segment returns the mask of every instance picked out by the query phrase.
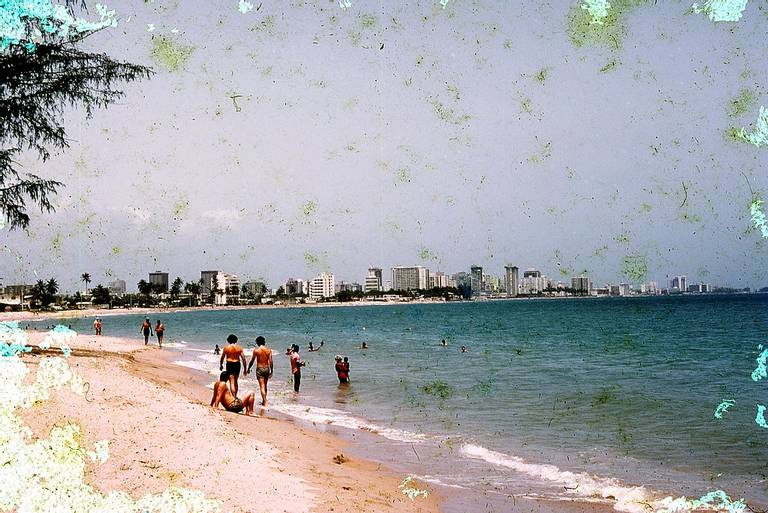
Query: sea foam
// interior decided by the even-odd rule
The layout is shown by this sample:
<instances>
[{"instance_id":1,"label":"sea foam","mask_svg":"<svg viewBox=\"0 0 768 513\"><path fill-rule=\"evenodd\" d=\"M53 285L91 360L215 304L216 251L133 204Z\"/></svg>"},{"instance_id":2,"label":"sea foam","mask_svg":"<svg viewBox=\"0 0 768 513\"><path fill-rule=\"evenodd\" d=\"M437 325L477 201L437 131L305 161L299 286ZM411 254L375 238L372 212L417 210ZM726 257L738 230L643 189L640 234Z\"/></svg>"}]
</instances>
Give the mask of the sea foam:
<instances>
[{"instance_id":1,"label":"sea foam","mask_svg":"<svg viewBox=\"0 0 768 513\"><path fill-rule=\"evenodd\" d=\"M556 465L530 463L519 457L490 450L483 447L471 444L464 444L461 449L461 454L466 457L483 460L494 465L504 467L543 480L559 484L566 488L569 493L591 498L597 497L615 500L614 509L618 511L633 513L644 513L648 510L647 505L652 499L651 495L643 486L624 486L616 479L595 477L585 473L577 473L561 470Z\"/></svg>"}]
</instances>

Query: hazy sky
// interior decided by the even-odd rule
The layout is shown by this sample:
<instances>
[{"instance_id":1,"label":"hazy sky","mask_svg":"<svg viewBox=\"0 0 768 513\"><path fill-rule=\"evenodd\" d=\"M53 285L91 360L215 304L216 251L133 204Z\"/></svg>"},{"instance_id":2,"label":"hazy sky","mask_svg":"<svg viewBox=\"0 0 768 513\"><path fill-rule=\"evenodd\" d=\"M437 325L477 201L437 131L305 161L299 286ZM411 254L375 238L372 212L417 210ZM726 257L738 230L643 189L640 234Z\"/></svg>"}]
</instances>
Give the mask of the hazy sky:
<instances>
[{"instance_id":1,"label":"hazy sky","mask_svg":"<svg viewBox=\"0 0 768 513\"><path fill-rule=\"evenodd\" d=\"M55 276L65 289L81 288L79 274L89 271L95 284L122 277L131 288L150 271L163 270L187 280L199 280L201 269L219 269L248 278L265 278L274 287L289 277L308 278L325 269L346 281L363 281L368 266L421 265L453 273L477 264L500 276L507 262L565 280L586 268L596 283L624 281L624 257L647 262L649 279L664 283L669 275L686 274L689 280L751 287L768 285L768 247L749 223L750 188L768 197L768 150L727 139L726 129L754 125L760 104L768 106L766 37L768 18L764 3L751 1L739 23L714 23L702 14L690 14L688 2L651 2L626 14L620 48L576 47L568 36L569 11L579 2L447 2L375 2L354 0L346 11L336 2L266 2L242 15L236 1L131 1L108 2L121 23L88 39L89 48L104 50L113 57L153 66L157 73L149 80L127 85L125 99L87 120L79 110L66 116L71 149L42 164L30 153L20 160L28 171L65 182L54 214L34 215L29 232L0 232L0 281L7 284ZM152 53L161 36L192 51L181 69L170 72ZM731 100L746 88L753 99L738 116L729 115Z\"/></svg>"}]
</instances>

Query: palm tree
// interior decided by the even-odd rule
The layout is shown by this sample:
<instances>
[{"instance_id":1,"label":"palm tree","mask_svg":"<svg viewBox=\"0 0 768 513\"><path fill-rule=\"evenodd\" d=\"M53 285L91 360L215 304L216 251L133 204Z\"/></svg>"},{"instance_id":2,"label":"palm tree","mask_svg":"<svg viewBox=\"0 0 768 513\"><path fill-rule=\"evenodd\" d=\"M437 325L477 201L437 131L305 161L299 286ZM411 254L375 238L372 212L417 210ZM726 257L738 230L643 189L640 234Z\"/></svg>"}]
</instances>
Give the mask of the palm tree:
<instances>
[{"instance_id":1,"label":"palm tree","mask_svg":"<svg viewBox=\"0 0 768 513\"><path fill-rule=\"evenodd\" d=\"M184 283L180 277L177 277L173 282L170 291L171 297L175 298L178 297L181 292Z\"/></svg>"},{"instance_id":2,"label":"palm tree","mask_svg":"<svg viewBox=\"0 0 768 513\"><path fill-rule=\"evenodd\" d=\"M89 273L86 272L81 275L81 279L85 284L85 293L87 296L88 290L88 285L91 281L91 277Z\"/></svg>"},{"instance_id":3,"label":"palm tree","mask_svg":"<svg viewBox=\"0 0 768 513\"><path fill-rule=\"evenodd\" d=\"M153 289L153 285L145 280L144 281L143 279L138 282L137 286L140 293L144 295L148 298Z\"/></svg>"},{"instance_id":4,"label":"palm tree","mask_svg":"<svg viewBox=\"0 0 768 513\"><path fill-rule=\"evenodd\" d=\"M199 297L202 287L200 283L196 282L187 282L184 287L185 292L194 295L196 304L199 302Z\"/></svg>"},{"instance_id":5,"label":"palm tree","mask_svg":"<svg viewBox=\"0 0 768 513\"><path fill-rule=\"evenodd\" d=\"M59 287L59 286L55 278L51 278L46 284L46 291L49 295L54 296L58 293Z\"/></svg>"}]
</instances>

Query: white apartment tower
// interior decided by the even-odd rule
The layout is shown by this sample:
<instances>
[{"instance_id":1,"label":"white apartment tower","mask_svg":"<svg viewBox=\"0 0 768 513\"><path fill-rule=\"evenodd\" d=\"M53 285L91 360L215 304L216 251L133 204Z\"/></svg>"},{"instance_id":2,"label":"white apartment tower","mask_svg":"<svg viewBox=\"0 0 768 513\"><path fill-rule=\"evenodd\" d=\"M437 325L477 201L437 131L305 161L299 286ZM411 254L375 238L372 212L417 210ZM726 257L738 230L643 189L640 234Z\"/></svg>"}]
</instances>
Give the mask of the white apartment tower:
<instances>
[{"instance_id":1,"label":"white apartment tower","mask_svg":"<svg viewBox=\"0 0 768 513\"><path fill-rule=\"evenodd\" d=\"M309 297L312 299L317 299L333 297L335 293L335 279L334 275L323 272L309 282Z\"/></svg>"},{"instance_id":2,"label":"white apartment tower","mask_svg":"<svg viewBox=\"0 0 768 513\"><path fill-rule=\"evenodd\" d=\"M369 268L368 273L365 280L365 292L378 291L383 290L382 275L382 268Z\"/></svg>"}]
</instances>

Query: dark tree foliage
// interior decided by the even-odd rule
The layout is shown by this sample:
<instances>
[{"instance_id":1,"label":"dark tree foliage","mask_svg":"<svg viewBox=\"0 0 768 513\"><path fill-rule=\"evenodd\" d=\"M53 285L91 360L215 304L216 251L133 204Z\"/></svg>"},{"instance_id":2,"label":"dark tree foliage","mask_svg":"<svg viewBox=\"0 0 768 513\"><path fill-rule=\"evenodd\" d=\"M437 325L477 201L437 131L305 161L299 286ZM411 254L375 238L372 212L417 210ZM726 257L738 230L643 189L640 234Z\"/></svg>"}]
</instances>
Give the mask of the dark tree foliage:
<instances>
[{"instance_id":1,"label":"dark tree foliage","mask_svg":"<svg viewBox=\"0 0 768 513\"><path fill-rule=\"evenodd\" d=\"M88 119L95 108L105 108L124 94L115 87L121 83L147 78L153 73L148 67L113 60L108 55L83 51L77 47L88 34L78 34L65 41L45 40L32 53L17 44L0 53L0 213L11 229L27 229L29 222L28 205L38 206L43 213L55 210L51 200L63 183L20 171L14 157L23 150L33 150L45 162L53 151L66 149L69 145L62 119L66 108L82 108Z\"/></svg>"}]
</instances>

